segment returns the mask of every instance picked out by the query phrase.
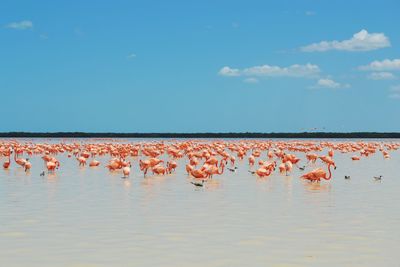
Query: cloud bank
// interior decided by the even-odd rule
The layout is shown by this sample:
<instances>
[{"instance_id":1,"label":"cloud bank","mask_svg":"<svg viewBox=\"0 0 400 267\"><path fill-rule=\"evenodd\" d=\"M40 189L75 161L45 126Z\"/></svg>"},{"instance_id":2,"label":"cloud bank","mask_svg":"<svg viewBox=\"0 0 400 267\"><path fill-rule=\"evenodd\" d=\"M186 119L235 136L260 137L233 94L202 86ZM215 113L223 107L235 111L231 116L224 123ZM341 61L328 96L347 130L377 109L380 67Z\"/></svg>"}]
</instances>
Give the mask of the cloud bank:
<instances>
[{"instance_id":1,"label":"cloud bank","mask_svg":"<svg viewBox=\"0 0 400 267\"><path fill-rule=\"evenodd\" d=\"M378 61L374 61L367 65L358 67L360 70L369 71L387 71L400 70L400 59L394 59L392 60L388 59L384 59L386 60Z\"/></svg>"},{"instance_id":2,"label":"cloud bank","mask_svg":"<svg viewBox=\"0 0 400 267\"><path fill-rule=\"evenodd\" d=\"M314 43L306 46L301 47L300 50L304 52L323 52L331 50L348 51L367 51L379 49L391 46L389 39L384 33L369 33L364 29L359 32L354 34L353 37L347 40L339 41L335 40L331 41L322 41L318 43Z\"/></svg>"},{"instance_id":3,"label":"cloud bank","mask_svg":"<svg viewBox=\"0 0 400 267\"><path fill-rule=\"evenodd\" d=\"M243 69L232 68L228 66L221 68L218 74L222 76L241 76L264 77L316 77L320 72L320 68L316 65L308 63L304 65L296 64L286 67L275 66L267 65L255 66Z\"/></svg>"},{"instance_id":4,"label":"cloud bank","mask_svg":"<svg viewBox=\"0 0 400 267\"><path fill-rule=\"evenodd\" d=\"M323 78L318 80L316 85L311 88L329 88L333 89L346 88L350 88L350 85L348 84L342 84L335 81L331 79L327 78Z\"/></svg>"},{"instance_id":5,"label":"cloud bank","mask_svg":"<svg viewBox=\"0 0 400 267\"><path fill-rule=\"evenodd\" d=\"M13 22L6 25L5 27L8 28L19 30L24 30L33 28L33 23L31 21L27 20L22 20L24 21L17 22Z\"/></svg>"},{"instance_id":6,"label":"cloud bank","mask_svg":"<svg viewBox=\"0 0 400 267\"><path fill-rule=\"evenodd\" d=\"M396 79L396 76L392 74L394 73L388 72L371 72L367 77L372 80L389 80Z\"/></svg>"}]
</instances>

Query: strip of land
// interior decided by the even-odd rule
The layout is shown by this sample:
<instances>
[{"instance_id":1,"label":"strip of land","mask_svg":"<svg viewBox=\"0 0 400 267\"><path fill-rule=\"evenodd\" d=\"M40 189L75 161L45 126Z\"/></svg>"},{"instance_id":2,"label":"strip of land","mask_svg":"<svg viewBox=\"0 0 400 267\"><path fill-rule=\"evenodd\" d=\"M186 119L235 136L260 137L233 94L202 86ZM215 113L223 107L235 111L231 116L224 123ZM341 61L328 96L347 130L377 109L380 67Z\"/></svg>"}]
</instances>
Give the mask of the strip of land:
<instances>
[{"instance_id":1,"label":"strip of land","mask_svg":"<svg viewBox=\"0 0 400 267\"><path fill-rule=\"evenodd\" d=\"M232 133L100 133L78 132L0 132L0 138L265 138L305 138L309 139L324 138L362 138L366 139L383 138L400 138L400 132L309 132L287 133L256 133L252 132Z\"/></svg>"}]
</instances>

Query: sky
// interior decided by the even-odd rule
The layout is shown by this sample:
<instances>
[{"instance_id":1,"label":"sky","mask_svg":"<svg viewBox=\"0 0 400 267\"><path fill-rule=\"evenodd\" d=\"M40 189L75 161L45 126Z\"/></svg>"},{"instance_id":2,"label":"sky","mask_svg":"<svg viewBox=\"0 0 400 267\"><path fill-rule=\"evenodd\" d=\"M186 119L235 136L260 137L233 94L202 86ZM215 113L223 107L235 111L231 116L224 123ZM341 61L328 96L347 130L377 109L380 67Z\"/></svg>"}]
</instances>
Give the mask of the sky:
<instances>
[{"instance_id":1,"label":"sky","mask_svg":"<svg viewBox=\"0 0 400 267\"><path fill-rule=\"evenodd\" d=\"M51 132L60 131L109 132L274 132L332 131L337 132L364 131L400 131L400 15L400 0L357 1L353 0L239 1L212 0L194 1L72 1L40 1L2 0L0 6L0 90L3 113L0 132L17 131Z\"/></svg>"}]
</instances>

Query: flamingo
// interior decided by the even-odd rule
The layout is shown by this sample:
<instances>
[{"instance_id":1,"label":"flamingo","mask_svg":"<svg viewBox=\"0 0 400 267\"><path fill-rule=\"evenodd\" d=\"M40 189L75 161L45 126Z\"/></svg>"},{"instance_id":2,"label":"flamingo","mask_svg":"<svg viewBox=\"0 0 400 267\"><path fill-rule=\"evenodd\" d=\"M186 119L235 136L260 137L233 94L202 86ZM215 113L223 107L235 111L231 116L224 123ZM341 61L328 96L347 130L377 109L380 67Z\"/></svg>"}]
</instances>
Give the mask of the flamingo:
<instances>
[{"instance_id":1,"label":"flamingo","mask_svg":"<svg viewBox=\"0 0 400 267\"><path fill-rule=\"evenodd\" d=\"M309 163L310 162L315 163L318 158L318 155L313 153L309 153L311 154L306 154L306 157Z\"/></svg>"},{"instance_id":2,"label":"flamingo","mask_svg":"<svg viewBox=\"0 0 400 267\"><path fill-rule=\"evenodd\" d=\"M161 175L165 175L167 173L167 169L163 166L161 165L157 165L152 168L152 173L154 174Z\"/></svg>"},{"instance_id":3,"label":"flamingo","mask_svg":"<svg viewBox=\"0 0 400 267\"><path fill-rule=\"evenodd\" d=\"M11 154L9 150L8 155L8 161L6 161L3 163L3 167L4 169L8 169L11 163L11 158L10 160Z\"/></svg>"},{"instance_id":4,"label":"flamingo","mask_svg":"<svg viewBox=\"0 0 400 267\"><path fill-rule=\"evenodd\" d=\"M21 158L17 158L17 153L14 153L14 159L17 164L23 167L25 166L26 162L26 160Z\"/></svg>"},{"instance_id":5,"label":"flamingo","mask_svg":"<svg viewBox=\"0 0 400 267\"><path fill-rule=\"evenodd\" d=\"M175 161L170 161L172 162L167 162L167 168L169 173L170 173L176 169L178 165L177 164Z\"/></svg>"},{"instance_id":6,"label":"flamingo","mask_svg":"<svg viewBox=\"0 0 400 267\"><path fill-rule=\"evenodd\" d=\"M330 171L331 164L328 164L329 177L327 174L322 168L318 168L312 171L301 176L301 178L308 180L312 182L318 182L322 180L320 179L330 180L332 176L331 169Z\"/></svg>"},{"instance_id":7,"label":"flamingo","mask_svg":"<svg viewBox=\"0 0 400 267\"><path fill-rule=\"evenodd\" d=\"M123 178L129 177L131 169L129 166L124 167L122 168L123 174L124 175Z\"/></svg>"},{"instance_id":8,"label":"flamingo","mask_svg":"<svg viewBox=\"0 0 400 267\"><path fill-rule=\"evenodd\" d=\"M212 178L214 174L221 175L224 171L225 164L222 164L220 169L214 165L209 165L211 166L206 167L204 171L207 173L209 178Z\"/></svg>"},{"instance_id":9,"label":"flamingo","mask_svg":"<svg viewBox=\"0 0 400 267\"><path fill-rule=\"evenodd\" d=\"M197 158L193 157L191 158L190 159L190 165L195 166L197 166L199 164L199 160L198 162Z\"/></svg>"},{"instance_id":10,"label":"flamingo","mask_svg":"<svg viewBox=\"0 0 400 267\"><path fill-rule=\"evenodd\" d=\"M118 161L116 160L111 160L108 165L105 166L111 171L118 169L120 169L122 167Z\"/></svg>"},{"instance_id":11,"label":"flamingo","mask_svg":"<svg viewBox=\"0 0 400 267\"><path fill-rule=\"evenodd\" d=\"M32 165L31 164L27 158L26 161L26 162L24 166L25 170L25 172L28 172L31 168Z\"/></svg>"},{"instance_id":12,"label":"flamingo","mask_svg":"<svg viewBox=\"0 0 400 267\"><path fill-rule=\"evenodd\" d=\"M291 161L287 161L286 163L285 161L285 170L287 176L289 171L290 172L291 172L293 167L292 163Z\"/></svg>"},{"instance_id":13,"label":"flamingo","mask_svg":"<svg viewBox=\"0 0 400 267\"><path fill-rule=\"evenodd\" d=\"M141 172L142 171L144 171L144 177L147 173L149 167L150 169L151 164L149 160L143 160L145 161L139 160L139 164Z\"/></svg>"},{"instance_id":14,"label":"flamingo","mask_svg":"<svg viewBox=\"0 0 400 267\"><path fill-rule=\"evenodd\" d=\"M272 173L270 171L263 167L261 167L255 171L248 171L252 173L252 174L256 174L256 175L261 178L264 177L268 176Z\"/></svg>"},{"instance_id":15,"label":"flamingo","mask_svg":"<svg viewBox=\"0 0 400 267\"><path fill-rule=\"evenodd\" d=\"M205 172L201 170L196 169L192 169L190 172L190 173L194 178L199 179L206 179L208 178L208 174Z\"/></svg>"},{"instance_id":16,"label":"flamingo","mask_svg":"<svg viewBox=\"0 0 400 267\"><path fill-rule=\"evenodd\" d=\"M55 163L52 161L48 161L46 164L47 170L50 172L54 172L56 167L57 167L56 163Z\"/></svg>"},{"instance_id":17,"label":"flamingo","mask_svg":"<svg viewBox=\"0 0 400 267\"><path fill-rule=\"evenodd\" d=\"M79 162L79 166L85 166L86 164L86 157L82 156L78 157L77 159Z\"/></svg>"},{"instance_id":18,"label":"flamingo","mask_svg":"<svg viewBox=\"0 0 400 267\"><path fill-rule=\"evenodd\" d=\"M191 171L195 170L193 169L195 168L191 165L189 164L188 163L185 167L188 175L190 175Z\"/></svg>"},{"instance_id":19,"label":"flamingo","mask_svg":"<svg viewBox=\"0 0 400 267\"><path fill-rule=\"evenodd\" d=\"M94 159L89 163L90 168L91 167L95 167L100 165L100 162Z\"/></svg>"},{"instance_id":20,"label":"flamingo","mask_svg":"<svg viewBox=\"0 0 400 267\"><path fill-rule=\"evenodd\" d=\"M218 166L218 162L219 162L217 158L213 157L209 158L208 161L207 159L205 163L209 165L213 165Z\"/></svg>"},{"instance_id":21,"label":"flamingo","mask_svg":"<svg viewBox=\"0 0 400 267\"><path fill-rule=\"evenodd\" d=\"M286 170L286 168L285 163L281 163L278 168L279 168L279 171L282 175Z\"/></svg>"},{"instance_id":22,"label":"flamingo","mask_svg":"<svg viewBox=\"0 0 400 267\"><path fill-rule=\"evenodd\" d=\"M230 156L231 167L232 166L236 165L235 164L236 158L234 156Z\"/></svg>"},{"instance_id":23,"label":"flamingo","mask_svg":"<svg viewBox=\"0 0 400 267\"><path fill-rule=\"evenodd\" d=\"M250 157L249 155L248 161L250 166L253 166L255 162L255 158L252 154Z\"/></svg>"}]
</instances>

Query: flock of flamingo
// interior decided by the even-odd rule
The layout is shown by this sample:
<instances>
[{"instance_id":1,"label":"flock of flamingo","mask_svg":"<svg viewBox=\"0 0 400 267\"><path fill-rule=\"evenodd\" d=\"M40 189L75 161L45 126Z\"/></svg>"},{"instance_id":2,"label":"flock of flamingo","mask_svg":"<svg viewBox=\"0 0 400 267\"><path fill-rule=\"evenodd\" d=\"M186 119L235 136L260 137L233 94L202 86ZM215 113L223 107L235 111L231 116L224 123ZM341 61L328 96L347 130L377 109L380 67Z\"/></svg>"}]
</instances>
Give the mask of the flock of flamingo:
<instances>
[{"instance_id":1,"label":"flock of flamingo","mask_svg":"<svg viewBox=\"0 0 400 267\"><path fill-rule=\"evenodd\" d=\"M0 144L0 156L6 158L3 164L3 169L9 169L14 161L18 168L22 168L28 173L33 166L29 159L34 156L43 158L44 168L50 173L55 173L62 169L62 165L57 158L60 154L66 153L67 157L77 161L77 166L83 166L97 167L101 165L98 157L110 157L109 162L104 166L111 172L122 172L124 179L130 176L133 161L137 161L139 168L145 177L149 170L155 175L166 175L175 171L180 160L186 159L184 163L187 174L193 178L192 184L200 187L205 181L223 173L225 168L231 172L235 172L237 168L237 160L241 161L246 160L249 166L249 172L261 178L270 176L275 170L284 175L290 174L294 166L303 171L307 168L311 168L319 161L324 164L327 168L315 168L299 178L312 182L319 182L323 179L330 180L332 176L331 168L336 169L335 158L335 152L351 154L348 159L355 161L379 152L385 160L390 158L390 152L399 149L400 143L388 142L359 142L297 141L271 141L253 140L219 141L186 140L182 141L158 141L135 143L130 143L111 141L107 142L103 140L67 141L37 143L30 141L21 142L16 140L8 141L2 140ZM301 159L295 154L304 153L304 163L299 166ZM39 175L44 176L44 171ZM255 166L257 161L258 167Z\"/></svg>"}]
</instances>

